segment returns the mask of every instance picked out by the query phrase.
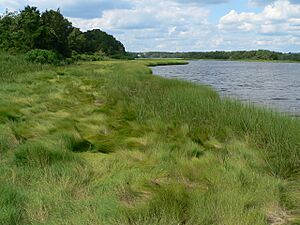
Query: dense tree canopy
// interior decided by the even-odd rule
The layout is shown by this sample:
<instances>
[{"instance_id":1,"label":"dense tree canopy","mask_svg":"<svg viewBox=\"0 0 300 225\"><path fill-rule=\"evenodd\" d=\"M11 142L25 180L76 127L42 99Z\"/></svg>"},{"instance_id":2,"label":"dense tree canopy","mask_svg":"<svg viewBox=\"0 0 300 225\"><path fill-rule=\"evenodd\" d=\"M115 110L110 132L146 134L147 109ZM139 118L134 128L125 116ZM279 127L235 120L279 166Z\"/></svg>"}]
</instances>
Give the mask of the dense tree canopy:
<instances>
[{"instance_id":1,"label":"dense tree canopy","mask_svg":"<svg viewBox=\"0 0 300 225\"><path fill-rule=\"evenodd\" d=\"M109 55L113 55L122 52L126 51L125 50L124 46L112 36L107 34L99 29L94 29L96 30L87 31L84 35L87 41L84 43L86 43L85 47L86 51L91 52L103 51L105 53Z\"/></svg>"},{"instance_id":2,"label":"dense tree canopy","mask_svg":"<svg viewBox=\"0 0 300 225\"><path fill-rule=\"evenodd\" d=\"M49 10L41 13L36 7L26 6L23 11L13 13L7 12L2 16L0 18L0 48L6 50L25 53L33 49L40 49L51 50L65 57L70 57L72 53L90 53L101 52L109 56L116 55L125 55L125 49L123 44L110 35L98 29L85 32L80 31L80 29L72 26L72 23L65 18L64 17L59 10Z\"/></svg>"}]
</instances>

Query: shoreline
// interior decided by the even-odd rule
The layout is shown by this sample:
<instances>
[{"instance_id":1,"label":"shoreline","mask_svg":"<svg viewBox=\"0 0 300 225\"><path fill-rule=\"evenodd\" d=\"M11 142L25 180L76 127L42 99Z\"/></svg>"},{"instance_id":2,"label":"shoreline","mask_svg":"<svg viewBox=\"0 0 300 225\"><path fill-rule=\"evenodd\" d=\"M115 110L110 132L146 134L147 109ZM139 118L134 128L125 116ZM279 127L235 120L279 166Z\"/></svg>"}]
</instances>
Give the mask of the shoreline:
<instances>
[{"instance_id":1,"label":"shoreline","mask_svg":"<svg viewBox=\"0 0 300 225\"><path fill-rule=\"evenodd\" d=\"M191 58L191 59L186 58L183 60L198 61L196 60L211 61L219 61L236 62L250 62L267 63L300 63L300 61L283 60L264 60L248 59L195 59Z\"/></svg>"},{"instance_id":2,"label":"shoreline","mask_svg":"<svg viewBox=\"0 0 300 225\"><path fill-rule=\"evenodd\" d=\"M250 99L246 100L242 100L237 97L236 95L231 97L226 95L222 96L222 97L227 98L234 100L237 100L245 104L252 104L258 107L269 109L269 110L277 112L289 117L299 118L300 116L300 112L290 111L286 111L282 110L276 106L270 107L266 104L252 102ZM218 90L214 87L206 84L208 86L212 88L219 94L224 94L224 93ZM188 65L189 61L211 61L211 60L205 60L199 59L201 60L188 60L187 63ZM168 63L164 64L161 66L170 65L183 65L178 63L179 64L174 63L172 64L166 64ZM169 77L160 76L160 74L159 74L155 74L158 76L170 79L175 79L171 77ZM204 84L199 81L195 82L196 83L202 85ZM179 79L184 81L191 82L187 79ZM224 62L229 60L216 60L218 61L222 61ZM240 62L245 62L243 61L237 61ZM152 67L151 65L150 68ZM158 66L160 66L159 64ZM155 67L154 65L153 67Z\"/></svg>"},{"instance_id":3,"label":"shoreline","mask_svg":"<svg viewBox=\"0 0 300 225\"><path fill-rule=\"evenodd\" d=\"M134 60L146 60L144 61L151 60L158 60L156 61L163 60L175 60L192 61L196 61L200 60L207 61L217 61L234 62L250 62L273 63L300 63L300 61L284 60L265 60L247 59L205 59L187 58L151 58L137 58Z\"/></svg>"}]
</instances>

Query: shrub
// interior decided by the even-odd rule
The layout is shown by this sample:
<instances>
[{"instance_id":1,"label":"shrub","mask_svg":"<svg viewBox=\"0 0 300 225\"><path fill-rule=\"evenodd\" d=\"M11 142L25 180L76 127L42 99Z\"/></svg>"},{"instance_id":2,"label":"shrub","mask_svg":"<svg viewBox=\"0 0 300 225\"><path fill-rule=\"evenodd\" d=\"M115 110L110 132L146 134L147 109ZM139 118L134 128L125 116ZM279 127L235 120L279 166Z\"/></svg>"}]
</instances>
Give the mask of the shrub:
<instances>
[{"instance_id":1,"label":"shrub","mask_svg":"<svg viewBox=\"0 0 300 225\"><path fill-rule=\"evenodd\" d=\"M25 57L27 61L34 62L34 63L49 64L55 64L55 65L59 63L60 61L60 56L56 53L52 51L49 50L35 49L26 53Z\"/></svg>"}]
</instances>

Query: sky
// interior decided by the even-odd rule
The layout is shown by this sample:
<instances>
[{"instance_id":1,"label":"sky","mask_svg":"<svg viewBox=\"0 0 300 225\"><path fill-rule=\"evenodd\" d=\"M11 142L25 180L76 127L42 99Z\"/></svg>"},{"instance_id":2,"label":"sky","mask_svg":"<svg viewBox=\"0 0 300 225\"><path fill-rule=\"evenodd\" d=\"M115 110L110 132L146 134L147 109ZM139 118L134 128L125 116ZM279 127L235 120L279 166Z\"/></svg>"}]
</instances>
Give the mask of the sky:
<instances>
[{"instance_id":1,"label":"sky","mask_svg":"<svg viewBox=\"0 0 300 225\"><path fill-rule=\"evenodd\" d=\"M48 9L59 9L71 21L73 25L83 30L100 29L112 34L125 45L127 51L141 52L146 51L200 51L223 50L241 50L264 49L286 52L300 52L300 0L182 0L67 0L0 0L0 14L7 10L14 11L22 9L27 5L38 7L41 11Z\"/></svg>"}]
</instances>

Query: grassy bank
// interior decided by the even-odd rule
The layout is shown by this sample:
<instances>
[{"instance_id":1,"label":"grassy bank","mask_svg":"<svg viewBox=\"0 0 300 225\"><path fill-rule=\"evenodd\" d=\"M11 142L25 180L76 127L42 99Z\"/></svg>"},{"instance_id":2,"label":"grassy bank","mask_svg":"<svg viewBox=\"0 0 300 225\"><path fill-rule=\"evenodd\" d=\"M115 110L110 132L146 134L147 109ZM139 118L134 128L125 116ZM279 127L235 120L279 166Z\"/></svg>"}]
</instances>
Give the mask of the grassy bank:
<instances>
[{"instance_id":1,"label":"grassy bank","mask_svg":"<svg viewBox=\"0 0 300 225\"><path fill-rule=\"evenodd\" d=\"M141 63L150 67L161 66L178 65L186 65L189 63L185 60L181 59L136 59L136 60L141 62Z\"/></svg>"},{"instance_id":2,"label":"grassy bank","mask_svg":"<svg viewBox=\"0 0 300 225\"><path fill-rule=\"evenodd\" d=\"M204 86L152 76L151 71L147 66L162 63L157 61L112 61L84 63L67 67L42 67L24 62L20 59L1 56L0 111L0 224L137 224L175 224L218 224L222 225L299 224L300 208L299 176L300 148L300 120L285 117L265 110L243 105L235 101L223 100L212 90ZM2 66L12 62L15 66L7 74Z\"/></svg>"}]
</instances>

